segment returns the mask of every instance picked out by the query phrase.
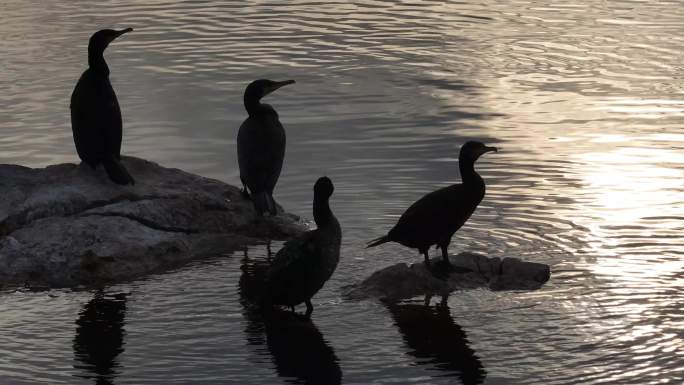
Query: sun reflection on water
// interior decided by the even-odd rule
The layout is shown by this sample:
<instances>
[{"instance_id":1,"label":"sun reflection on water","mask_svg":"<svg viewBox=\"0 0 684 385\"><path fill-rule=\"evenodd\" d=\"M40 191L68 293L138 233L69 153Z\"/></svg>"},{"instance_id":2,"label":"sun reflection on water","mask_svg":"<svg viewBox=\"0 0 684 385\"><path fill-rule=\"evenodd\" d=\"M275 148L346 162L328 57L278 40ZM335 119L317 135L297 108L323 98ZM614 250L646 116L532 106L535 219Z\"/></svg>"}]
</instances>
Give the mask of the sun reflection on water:
<instances>
[{"instance_id":1,"label":"sun reflection on water","mask_svg":"<svg viewBox=\"0 0 684 385\"><path fill-rule=\"evenodd\" d=\"M609 277L612 285L619 287L624 285L629 293L660 287L662 283L672 284L668 279L684 268L684 261L676 256L675 246L683 227L684 207L682 203L684 154L663 148L618 147L604 151L595 151L577 155L585 169L580 179L585 183L583 199L577 207L575 221L590 229L589 253L601 256L589 268L599 276ZM596 141L609 147L617 138L601 136ZM641 301L636 305L640 313L653 306L647 301ZM684 282L680 278L678 286L683 286Z\"/></svg>"},{"instance_id":2,"label":"sun reflection on water","mask_svg":"<svg viewBox=\"0 0 684 385\"><path fill-rule=\"evenodd\" d=\"M605 152L591 152L578 155L586 171L581 177L589 191L585 196L590 197L592 201L588 203L592 210L593 223L588 225L604 227L605 226L636 225L641 218L647 217L657 210L662 214L677 215L684 213L684 208L670 205L673 199L682 189L681 179L684 174L680 165L684 165L684 155L673 151L660 149L627 147ZM607 141L605 137L598 141ZM673 163L679 167L672 167Z\"/></svg>"}]
</instances>

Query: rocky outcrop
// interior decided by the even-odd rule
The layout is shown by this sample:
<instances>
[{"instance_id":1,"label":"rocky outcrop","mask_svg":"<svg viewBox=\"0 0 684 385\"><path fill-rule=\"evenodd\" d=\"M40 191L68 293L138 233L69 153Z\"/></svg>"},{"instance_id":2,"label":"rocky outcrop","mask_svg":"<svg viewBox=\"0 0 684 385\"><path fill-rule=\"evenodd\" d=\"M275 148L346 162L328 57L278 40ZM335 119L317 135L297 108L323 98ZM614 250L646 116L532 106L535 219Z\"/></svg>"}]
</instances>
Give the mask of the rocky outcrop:
<instances>
[{"instance_id":1,"label":"rocky outcrop","mask_svg":"<svg viewBox=\"0 0 684 385\"><path fill-rule=\"evenodd\" d=\"M284 213L272 218L257 218L251 202L243 197L239 189L219 181L202 177L176 169L166 168L142 159L127 157L122 162L136 180L135 186L120 186L110 182L102 169L92 170L87 165L62 164L40 169L11 165L0 165L0 286L23 284L62 287L93 284L130 279L179 265L197 257L230 252L243 245L270 239L285 239L300 233L306 227L296 216Z\"/></svg>"},{"instance_id":2,"label":"rocky outcrop","mask_svg":"<svg viewBox=\"0 0 684 385\"><path fill-rule=\"evenodd\" d=\"M401 263L379 270L357 285L347 286L344 290L345 296L352 299L374 298L390 300L404 299L422 295L445 295L455 290L485 287L495 290L527 290L540 288L550 278L550 270L548 265L522 261L516 258L490 258L482 255L471 253L461 253L455 256L449 256L452 267L449 271L441 262L434 261L429 270L423 262L410 265Z\"/></svg>"}]
</instances>

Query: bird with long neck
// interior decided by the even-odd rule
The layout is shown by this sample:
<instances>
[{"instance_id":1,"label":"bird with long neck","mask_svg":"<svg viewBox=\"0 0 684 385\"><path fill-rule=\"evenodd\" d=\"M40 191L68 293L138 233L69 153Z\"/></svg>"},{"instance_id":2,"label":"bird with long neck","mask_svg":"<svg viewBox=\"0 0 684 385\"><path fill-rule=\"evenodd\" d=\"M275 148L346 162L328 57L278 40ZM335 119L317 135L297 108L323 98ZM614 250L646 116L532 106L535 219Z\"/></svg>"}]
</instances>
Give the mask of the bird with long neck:
<instances>
[{"instance_id":1,"label":"bird with long neck","mask_svg":"<svg viewBox=\"0 0 684 385\"><path fill-rule=\"evenodd\" d=\"M120 153L122 138L122 119L118 100L109 80L110 71L103 55L104 51L113 40L126 33L131 32L131 27L121 30L106 29L98 31L91 36L88 47L88 63L89 67L81 76L71 96L71 119L74 142L80 159L94 169L98 164L103 164L110 179L119 185L134 184L134 180L120 161Z\"/></svg>"},{"instance_id":2,"label":"bird with long neck","mask_svg":"<svg viewBox=\"0 0 684 385\"><path fill-rule=\"evenodd\" d=\"M474 169L474 164L479 157L488 152L497 152L496 147L487 147L483 143L475 141L469 141L462 146L459 155L459 167L463 183L451 185L427 194L410 206L402 215L395 226L385 235L370 241L366 247L373 247L388 242L396 242L408 247L418 249L420 253L424 255L425 263L429 265L429 249L433 244L442 249L443 260L449 265L448 248L453 234L465 224L484 197L486 188L483 180Z\"/></svg>"},{"instance_id":3,"label":"bird with long neck","mask_svg":"<svg viewBox=\"0 0 684 385\"><path fill-rule=\"evenodd\" d=\"M304 302L307 308L306 317L314 311L310 300L323 286L326 281L331 277L339 261L341 238L341 226L329 207L329 199L335 189L329 177L320 177L314 186L313 213L317 228L307 232L295 239L286 242L284 246L276 255L272 265L267 274L265 302L270 305L287 305L294 311L294 306Z\"/></svg>"},{"instance_id":4,"label":"bird with long neck","mask_svg":"<svg viewBox=\"0 0 684 385\"><path fill-rule=\"evenodd\" d=\"M132 27L117 31L108 29L101 30L92 35L89 40L88 51L88 63L90 69L104 74L109 76L109 69L103 55L105 50L111 42L123 34L133 31Z\"/></svg>"},{"instance_id":5,"label":"bird with long neck","mask_svg":"<svg viewBox=\"0 0 684 385\"><path fill-rule=\"evenodd\" d=\"M273 196L273 192L281 171L284 159L286 140L285 130L279 120L277 112L269 105L261 102L262 98L283 86L295 83L294 79L277 82L272 80L260 79L249 84L244 93L244 104L249 116L241 125L238 132L237 143L238 162L244 195L250 196L259 217L268 211L271 215L277 215L277 209Z\"/></svg>"},{"instance_id":6,"label":"bird with long neck","mask_svg":"<svg viewBox=\"0 0 684 385\"><path fill-rule=\"evenodd\" d=\"M333 190L332 183L326 176L325 179L321 178L317 183L314 190L315 192L313 202L313 212L314 220L318 228L326 227L331 224L333 224L337 221L330 208L329 203L329 199ZM324 187L323 185L328 183L329 181L330 185Z\"/></svg>"}]
</instances>

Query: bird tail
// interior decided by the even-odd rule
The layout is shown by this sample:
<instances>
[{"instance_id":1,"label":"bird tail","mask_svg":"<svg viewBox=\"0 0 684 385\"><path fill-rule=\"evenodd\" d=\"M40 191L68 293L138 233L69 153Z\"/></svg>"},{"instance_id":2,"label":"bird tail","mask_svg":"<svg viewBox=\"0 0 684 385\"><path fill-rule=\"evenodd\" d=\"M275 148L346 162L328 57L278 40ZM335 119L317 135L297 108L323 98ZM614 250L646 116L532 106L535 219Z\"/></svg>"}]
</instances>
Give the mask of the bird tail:
<instances>
[{"instance_id":1,"label":"bird tail","mask_svg":"<svg viewBox=\"0 0 684 385\"><path fill-rule=\"evenodd\" d=\"M121 185L136 184L132 176L131 176L123 165L119 160L113 156L103 161L104 167L110 179L114 182Z\"/></svg>"},{"instance_id":2,"label":"bird tail","mask_svg":"<svg viewBox=\"0 0 684 385\"><path fill-rule=\"evenodd\" d=\"M277 215L277 211L276 207L275 202L271 194L265 191L263 191L253 195L253 202L256 210L261 217L265 212L269 212L273 216Z\"/></svg>"},{"instance_id":3,"label":"bird tail","mask_svg":"<svg viewBox=\"0 0 684 385\"><path fill-rule=\"evenodd\" d=\"M388 235L384 235L384 236L379 237L368 242L366 248L374 247L384 243L390 242Z\"/></svg>"}]
</instances>

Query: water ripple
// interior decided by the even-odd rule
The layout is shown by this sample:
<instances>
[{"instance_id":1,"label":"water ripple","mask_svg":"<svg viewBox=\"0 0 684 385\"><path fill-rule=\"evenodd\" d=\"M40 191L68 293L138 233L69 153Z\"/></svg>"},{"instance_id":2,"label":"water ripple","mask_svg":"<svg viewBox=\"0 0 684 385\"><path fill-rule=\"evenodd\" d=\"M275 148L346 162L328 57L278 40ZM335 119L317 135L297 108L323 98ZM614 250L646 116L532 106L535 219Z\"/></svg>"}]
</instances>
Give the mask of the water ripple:
<instances>
[{"instance_id":1,"label":"water ripple","mask_svg":"<svg viewBox=\"0 0 684 385\"><path fill-rule=\"evenodd\" d=\"M675 1L550 2L519 0L510 2L370 1L296 1L281 3L218 1L89 2L12 0L3 2L0 77L0 152L4 162L38 166L76 160L69 125L68 100L75 81L85 68L87 39L94 30L105 27L133 27L136 31L113 43L106 54L125 120L123 152L238 184L234 135L245 114L241 96L245 85L253 78L297 79L297 85L267 98L279 112L288 134L288 150L276 197L291 212L310 217L311 187L316 175L329 174L336 182L332 204L345 230L342 259L335 275L315 299L317 310L312 328L296 329L315 342L310 348L322 355L335 383L339 371L342 383L466 383L627 384L674 383L684 376L682 346L684 187L682 65L684 9ZM239 299L238 283L244 256L239 253L101 291L4 292L0 296L1 347L0 377L12 384L113 382L118 384L269 383L306 381L307 372L284 361L273 339L285 338L262 320L251 319ZM501 152L484 156L477 165L487 184L487 196L466 226L455 234L451 252L470 250L501 257L512 256L552 265L552 279L541 291L507 293L482 290L454 293L445 303L448 313L410 303L388 308L375 302L350 303L340 299L339 288L391 263L419 261L417 254L397 245L365 250L365 241L388 230L407 206L428 191L458 181L458 148L471 138L498 146ZM424 314L459 343L445 346L422 344L425 331L407 328L405 315ZM110 325L104 350L89 343L94 325ZM264 258L264 246L248 249L249 258ZM455 347L466 353L467 363L452 360Z\"/></svg>"}]
</instances>

